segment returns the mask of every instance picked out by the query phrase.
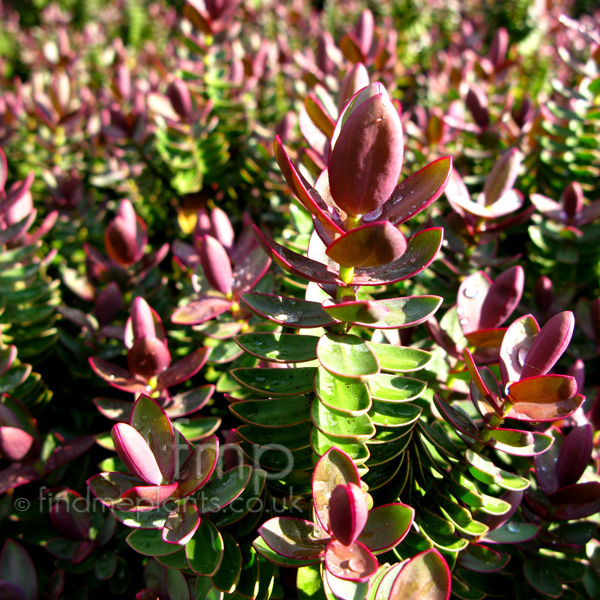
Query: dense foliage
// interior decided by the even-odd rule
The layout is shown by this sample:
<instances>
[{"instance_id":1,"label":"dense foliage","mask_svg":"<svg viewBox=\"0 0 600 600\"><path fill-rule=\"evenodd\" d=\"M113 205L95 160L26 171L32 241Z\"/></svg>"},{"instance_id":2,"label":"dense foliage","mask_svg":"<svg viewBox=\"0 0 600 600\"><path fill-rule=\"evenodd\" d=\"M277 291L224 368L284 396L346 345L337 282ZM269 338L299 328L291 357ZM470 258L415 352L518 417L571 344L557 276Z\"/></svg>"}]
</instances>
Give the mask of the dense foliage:
<instances>
[{"instance_id":1,"label":"dense foliage","mask_svg":"<svg viewBox=\"0 0 600 600\"><path fill-rule=\"evenodd\" d=\"M136 597L140 600L244 599L355 600L600 598L600 454L600 13L584 2L328 2L212 0L81 0L0 2L0 549L0 597L12 600Z\"/></svg>"}]
</instances>

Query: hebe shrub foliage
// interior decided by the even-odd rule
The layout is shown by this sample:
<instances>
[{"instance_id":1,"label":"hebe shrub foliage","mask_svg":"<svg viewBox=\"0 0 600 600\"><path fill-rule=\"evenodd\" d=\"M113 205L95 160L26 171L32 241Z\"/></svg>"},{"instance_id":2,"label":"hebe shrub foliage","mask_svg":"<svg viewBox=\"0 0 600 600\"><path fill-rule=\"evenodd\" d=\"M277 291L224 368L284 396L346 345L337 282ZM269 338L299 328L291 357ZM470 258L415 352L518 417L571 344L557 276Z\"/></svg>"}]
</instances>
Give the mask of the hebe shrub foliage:
<instances>
[{"instance_id":1,"label":"hebe shrub foliage","mask_svg":"<svg viewBox=\"0 0 600 600\"><path fill-rule=\"evenodd\" d=\"M0 397L0 598L29 600L122 597L142 600L273 599L465 600L600 597L598 456L600 316L600 131L600 16L566 2L497 4L474 2L460 9L446 3L326 3L211 1L155 2L117 1L44 3L36 13L0 2Z\"/></svg>"}]
</instances>

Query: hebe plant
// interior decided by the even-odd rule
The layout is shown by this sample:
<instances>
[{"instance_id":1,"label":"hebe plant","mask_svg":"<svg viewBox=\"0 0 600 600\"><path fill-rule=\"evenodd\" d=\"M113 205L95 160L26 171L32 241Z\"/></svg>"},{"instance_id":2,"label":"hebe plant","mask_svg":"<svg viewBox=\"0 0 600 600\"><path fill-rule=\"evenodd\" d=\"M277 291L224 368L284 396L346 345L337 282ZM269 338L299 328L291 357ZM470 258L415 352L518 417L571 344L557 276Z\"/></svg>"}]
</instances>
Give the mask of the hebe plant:
<instances>
[{"instance_id":1,"label":"hebe plant","mask_svg":"<svg viewBox=\"0 0 600 600\"><path fill-rule=\"evenodd\" d=\"M565 2L530 7L539 18L525 24L501 5L469 4L460 20L455 8L400 2L363 11L352 29L356 4L328 3L320 14L304 3L183 2L181 14L159 2L116 0L106 5L102 21L77 32L56 5L47 6L35 31L19 27L15 11L2 7L3 41L15 39L19 57L0 61L0 200L0 517L6 534L0 554L0 596L28 600L134 596L140 600L234 599L347 600L595 598L600 592L596 525L600 502L597 456L600 403L595 370L600 344L600 302L597 283L597 134L600 50L597 18L567 19Z\"/></svg>"}]
</instances>

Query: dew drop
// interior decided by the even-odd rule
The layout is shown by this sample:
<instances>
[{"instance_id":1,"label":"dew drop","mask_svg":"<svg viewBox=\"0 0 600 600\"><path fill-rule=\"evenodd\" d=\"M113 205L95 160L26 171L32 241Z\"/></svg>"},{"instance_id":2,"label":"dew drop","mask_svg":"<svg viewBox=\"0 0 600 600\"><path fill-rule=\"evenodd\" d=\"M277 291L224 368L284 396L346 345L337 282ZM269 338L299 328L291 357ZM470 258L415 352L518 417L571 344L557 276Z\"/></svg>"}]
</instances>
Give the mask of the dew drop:
<instances>
[{"instance_id":1,"label":"dew drop","mask_svg":"<svg viewBox=\"0 0 600 600\"><path fill-rule=\"evenodd\" d=\"M415 190L413 189L410 190L410 195L413 195L415 192Z\"/></svg>"},{"instance_id":2,"label":"dew drop","mask_svg":"<svg viewBox=\"0 0 600 600\"><path fill-rule=\"evenodd\" d=\"M471 299L477 298L480 294L482 290L479 287L475 286L467 286L465 290L463 292L464 296Z\"/></svg>"},{"instance_id":3,"label":"dew drop","mask_svg":"<svg viewBox=\"0 0 600 600\"><path fill-rule=\"evenodd\" d=\"M109 374L109 379L112 380L116 379L115 378L115 377L112 373L110 376Z\"/></svg>"},{"instance_id":4,"label":"dew drop","mask_svg":"<svg viewBox=\"0 0 600 600\"><path fill-rule=\"evenodd\" d=\"M509 522L507 525L507 527L508 531L514 533L518 532L519 528L518 524L517 524L513 522Z\"/></svg>"},{"instance_id":5,"label":"dew drop","mask_svg":"<svg viewBox=\"0 0 600 600\"><path fill-rule=\"evenodd\" d=\"M147 414L146 416L145 414L141 416L141 420L144 421L146 421L148 419Z\"/></svg>"},{"instance_id":6,"label":"dew drop","mask_svg":"<svg viewBox=\"0 0 600 600\"><path fill-rule=\"evenodd\" d=\"M265 381L265 377L260 376L256 376L255 379L256 381L263 382Z\"/></svg>"},{"instance_id":7,"label":"dew drop","mask_svg":"<svg viewBox=\"0 0 600 600\"><path fill-rule=\"evenodd\" d=\"M356 557L352 557L348 562L348 568L353 571L356 572L360 572L364 570L365 566L365 562L363 559Z\"/></svg>"},{"instance_id":8,"label":"dew drop","mask_svg":"<svg viewBox=\"0 0 600 600\"><path fill-rule=\"evenodd\" d=\"M167 446L166 444L162 444L160 448L163 452L167 450Z\"/></svg>"},{"instance_id":9,"label":"dew drop","mask_svg":"<svg viewBox=\"0 0 600 600\"><path fill-rule=\"evenodd\" d=\"M416 262L416 258L412 257L412 259L411 257L409 261L410 263L414 263Z\"/></svg>"},{"instance_id":10,"label":"dew drop","mask_svg":"<svg viewBox=\"0 0 600 600\"><path fill-rule=\"evenodd\" d=\"M468 319L466 318L461 318L463 319L459 319L461 320L459 321L461 325L467 325L468 323Z\"/></svg>"},{"instance_id":11,"label":"dew drop","mask_svg":"<svg viewBox=\"0 0 600 600\"><path fill-rule=\"evenodd\" d=\"M149 385L148 384L145 388L146 391L148 392L152 392L152 387Z\"/></svg>"},{"instance_id":12,"label":"dew drop","mask_svg":"<svg viewBox=\"0 0 600 600\"><path fill-rule=\"evenodd\" d=\"M522 347L521 346L518 350L517 357L518 362L521 367L525 365L527 353L528 353L526 348Z\"/></svg>"}]
</instances>

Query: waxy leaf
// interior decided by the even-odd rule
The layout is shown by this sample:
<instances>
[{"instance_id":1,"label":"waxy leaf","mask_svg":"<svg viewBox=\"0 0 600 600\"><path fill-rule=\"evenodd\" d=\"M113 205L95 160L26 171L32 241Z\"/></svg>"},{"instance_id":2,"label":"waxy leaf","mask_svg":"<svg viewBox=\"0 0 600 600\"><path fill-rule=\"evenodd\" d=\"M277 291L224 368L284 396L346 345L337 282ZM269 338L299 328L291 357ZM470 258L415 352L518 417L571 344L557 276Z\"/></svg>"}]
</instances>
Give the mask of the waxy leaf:
<instances>
[{"instance_id":1,"label":"waxy leaf","mask_svg":"<svg viewBox=\"0 0 600 600\"><path fill-rule=\"evenodd\" d=\"M357 324L363 324L378 329L396 329L409 327L422 323L435 313L441 304L443 298L436 296L410 296L400 298L386 299L377 302L381 305L390 311L384 318L379 321L371 323L365 323L357 322Z\"/></svg>"},{"instance_id":2,"label":"waxy leaf","mask_svg":"<svg viewBox=\"0 0 600 600\"><path fill-rule=\"evenodd\" d=\"M350 482L349 484L336 486L332 492L330 499L330 526L333 534L336 539L345 546L351 546L356 540L362 531L366 523L368 516L368 506L366 493L360 487Z\"/></svg>"},{"instance_id":3,"label":"waxy leaf","mask_svg":"<svg viewBox=\"0 0 600 600\"><path fill-rule=\"evenodd\" d=\"M381 370L391 372L408 372L420 370L426 366L434 356L426 351L418 349L371 342L367 343L379 361Z\"/></svg>"},{"instance_id":4,"label":"waxy leaf","mask_svg":"<svg viewBox=\"0 0 600 600\"><path fill-rule=\"evenodd\" d=\"M216 466L219 453L219 444L217 436L213 436L202 444L196 447L193 452L181 466L176 474L179 484L178 496L185 497L193 493L205 484L210 478Z\"/></svg>"},{"instance_id":5,"label":"waxy leaf","mask_svg":"<svg viewBox=\"0 0 600 600\"><path fill-rule=\"evenodd\" d=\"M455 408L449 403L437 394L434 394L434 402L436 407L440 412L446 421L452 424L457 429L463 433L476 440L479 440L479 430L477 426L467 414Z\"/></svg>"},{"instance_id":6,"label":"waxy leaf","mask_svg":"<svg viewBox=\"0 0 600 600\"><path fill-rule=\"evenodd\" d=\"M577 410L583 402L584 397L577 394L577 381L572 377L561 375L543 375L526 378L512 384L508 388L508 399L513 405L507 416L515 419L531 421L552 421L567 417Z\"/></svg>"},{"instance_id":7,"label":"waxy leaf","mask_svg":"<svg viewBox=\"0 0 600 600\"><path fill-rule=\"evenodd\" d=\"M260 527L259 533L264 541L274 552L287 558L306 560L315 560L323 556L326 548L331 539L330 535L317 524L305 520L287 517L277 517L271 519Z\"/></svg>"},{"instance_id":8,"label":"waxy leaf","mask_svg":"<svg viewBox=\"0 0 600 600\"><path fill-rule=\"evenodd\" d=\"M192 503L187 503L182 506L178 507L171 512L165 521L165 525L162 531L162 538L165 542L181 546L185 546L190 540L199 526L201 517L197 507Z\"/></svg>"},{"instance_id":9,"label":"waxy leaf","mask_svg":"<svg viewBox=\"0 0 600 600\"><path fill-rule=\"evenodd\" d=\"M167 369L171 362L171 356L166 344L157 338L151 337L145 337L134 341L133 345L129 350L127 354L127 361L130 371L135 374L148 379L161 373Z\"/></svg>"},{"instance_id":10,"label":"waxy leaf","mask_svg":"<svg viewBox=\"0 0 600 600\"><path fill-rule=\"evenodd\" d=\"M229 410L242 421L267 428L279 428L310 421L310 410L311 400L307 395L288 398L240 401L229 406Z\"/></svg>"},{"instance_id":11,"label":"waxy leaf","mask_svg":"<svg viewBox=\"0 0 600 600\"><path fill-rule=\"evenodd\" d=\"M321 524L325 530L329 531L329 502L332 491L337 485L341 484L346 485L350 483L360 485L360 480L358 472L352 460L348 455L336 448L333 448L325 454L318 461L313 472L312 484L313 500L316 514Z\"/></svg>"},{"instance_id":12,"label":"waxy leaf","mask_svg":"<svg viewBox=\"0 0 600 600\"><path fill-rule=\"evenodd\" d=\"M252 468L248 465L240 465L224 472L220 477L212 477L208 483L197 492L194 497L198 501L197 505L202 514L215 512L234 501L244 490L248 484L252 473Z\"/></svg>"},{"instance_id":13,"label":"waxy leaf","mask_svg":"<svg viewBox=\"0 0 600 600\"><path fill-rule=\"evenodd\" d=\"M206 322L231 309L233 302L224 298L214 297L207 297L198 300L194 300L187 304L176 309L173 314L171 319L173 323L181 325L194 325Z\"/></svg>"},{"instance_id":14,"label":"waxy leaf","mask_svg":"<svg viewBox=\"0 0 600 600\"><path fill-rule=\"evenodd\" d=\"M260 244L275 263L285 271L293 274L303 279L323 284L345 285L336 273L329 269L326 265L297 253L281 245L269 238L257 228L255 228L255 234Z\"/></svg>"},{"instance_id":15,"label":"waxy leaf","mask_svg":"<svg viewBox=\"0 0 600 600\"><path fill-rule=\"evenodd\" d=\"M536 432L531 432L509 429L495 429L491 431L491 437L487 444L498 450L512 455L521 456L534 456L544 452L554 443L554 438L548 435Z\"/></svg>"},{"instance_id":16,"label":"waxy leaf","mask_svg":"<svg viewBox=\"0 0 600 600\"><path fill-rule=\"evenodd\" d=\"M367 521L358 538L358 540L366 546L373 553L381 553L391 549L403 540L412 524L415 512L413 508L404 504L398 503L394 503L375 507L369 512Z\"/></svg>"},{"instance_id":17,"label":"waxy leaf","mask_svg":"<svg viewBox=\"0 0 600 600\"><path fill-rule=\"evenodd\" d=\"M332 410L323 405L317 398L312 402L311 415L313 423L317 429L326 435L335 439L339 438L340 443L348 444L362 442L367 440L375 434L375 428L371 420L367 414L356 416L352 416Z\"/></svg>"},{"instance_id":18,"label":"waxy leaf","mask_svg":"<svg viewBox=\"0 0 600 600\"><path fill-rule=\"evenodd\" d=\"M236 432L239 437L251 444L258 446L265 446L269 444L276 444L283 445L292 452L298 450L309 447L309 437L313 426L311 422L306 422L294 425L274 429L272 428L268 429L253 425L245 424L236 428Z\"/></svg>"},{"instance_id":19,"label":"waxy leaf","mask_svg":"<svg viewBox=\"0 0 600 600\"><path fill-rule=\"evenodd\" d=\"M416 555L404 564L393 585L390 595L388 600L421 600L425 598L429 600L449 600L451 589L451 577L450 570L441 554L435 548Z\"/></svg>"},{"instance_id":20,"label":"waxy leaf","mask_svg":"<svg viewBox=\"0 0 600 600\"><path fill-rule=\"evenodd\" d=\"M243 295L242 299L252 310L260 316L273 322L291 327L301 328L326 327L336 322L322 307L320 303L283 297L275 295L251 293Z\"/></svg>"},{"instance_id":21,"label":"waxy leaf","mask_svg":"<svg viewBox=\"0 0 600 600\"><path fill-rule=\"evenodd\" d=\"M35 567L34 563L26 550L18 543L8 538L4 543L0 557L0 580L8 585L3 589L0 588L0 592L4 593L8 587L7 600L17 599L21 600L37 600L38 596L38 584ZM17 592L14 596L8 596L13 590Z\"/></svg>"},{"instance_id":22,"label":"waxy leaf","mask_svg":"<svg viewBox=\"0 0 600 600\"><path fill-rule=\"evenodd\" d=\"M355 542L351 545L347 546L337 541L333 541L327 547L325 554L325 563L326 569L336 577L342 579L359 582L367 581L371 576L375 574L379 566L376 558L361 542Z\"/></svg>"},{"instance_id":23,"label":"waxy leaf","mask_svg":"<svg viewBox=\"0 0 600 600\"><path fill-rule=\"evenodd\" d=\"M558 314L551 318L544 326L534 340L526 355L526 360L521 372L521 379L546 374L554 365L564 352L570 341L573 333L575 322L573 313L567 311Z\"/></svg>"},{"instance_id":24,"label":"waxy leaf","mask_svg":"<svg viewBox=\"0 0 600 600\"><path fill-rule=\"evenodd\" d=\"M247 352L259 358L273 362L292 363L311 361L317 358L317 343L319 339L317 336L262 332L264 333L251 333L239 335L235 340L237 344Z\"/></svg>"},{"instance_id":25,"label":"waxy leaf","mask_svg":"<svg viewBox=\"0 0 600 600\"><path fill-rule=\"evenodd\" d=\"M170 421L163 409L152 399L141 394L133 407L129 423L143 436L155 457L164 478L168 481L172 481L175 473L176 461L175 435Z\"/></svg>"},{"instance_id":26,"label":"waxy leaf","mask_svg":"<svg viewBox=\"0 0 600 600\"><path fill-rule=\"evenodd\" d=\"M367 384L356 378L341 377L330 372L319 366L316 371L314 383L314 388L317 395L322 404L329 409L335 411L348 415L352 417L357 417L366 413L372 407L371 398Z\"/></svg>"},{"instance_id":27,"label":"waxy leaf","mask_svg":"<svg viewBox=\"0 0 600 600\"><path fill-rule=\"evenodd\" d=\"M171 387L188 380L196 374L202 367L205 363L209 352L209 348L201 347L189 353L183 358L170 365L168 368L158 375L157 389L162 390Z\"/></svg>"},{"instance_id":28,"label":"waxy leaf","mask_svg":"<svg viewBox=\"0 0 600 600\"><path fill-rule=\"evenodd\" d=\"M366 444L361 442L346 442L345 438L335 437L322 432L318 429L314 428L311 433L310 440L311 448L317 456L321 456L328 452L331 448L337 448L349 456L357 466L364 465L370 456L369 450Z\"/></svg>"},{"instance_id":29,"label":"waxy leaf","mask_svg":"<svg viewBox=\"0 0 600 600\"><path fill-rule=\"evenodd\" d=\"M593 446L593 430L591 424L586 424L573 428L565 438L559 452L558 459L556 466L556 475L560 488L577 483L587 467L591 458Z\"/></svg>"},{"instance_id":30,"label":"waxy leaf","mask_svg":"<svg viewBox=\"0 0 600 600\"><path fill-rule=\"evenodd\" d=\"M366 224L353 229L336 239L327 249L326 254L334 261L342 266L363 268L370 267L377 267L388 264L399 259L407 249L407 241L403 234L388 221L378 221Z\"/></svg>"},{"instance_id":31,"label":"waxy leaf","mask_svg":"<svg viewBox=\"0 0 600 600\"><path fill-rule=\"evenodd\" d=\"M384 402L404 402L412 400L420 396L424 391L427 385L425 382L412 378L386 374L380 374L376 377L371 379L368 383L372 398Z\"/></svg>"},{"instance_id":32,"label":"waxy leaf","mask_svg":"<svg viewBox=\"0 0 600 600\"><path fill-rule=\"evenodd\" d=\"M480 324L482 313L482 306L492 285L491 279L485 272L480 271L471 275L464 279L459 288L457 298L457 306L456 310L459 317L461 326L464 333L469 333L481 329Z\"/></svg>"},{"instance_id":33,"label":"waxy leaf","mask_svg":"<svg viewBox=\"0 0 600 600\"><path fill-rule=\"evenodd\" d=\"M397 186L383 208L381 218L386 220L397 226L429 207L443 192L449 180L452 169L452 160L449 156L436 160L411 175Z\"/></svg>"},{"instance_id":34,"label":"waxy leaf","mask_svg":"<svg viewBox=\"0 0 600 600\"><path fill-rule=\"evenodd\" d=\"M122 461L133 474L144 482L155 485L159 485L164 479L156 459L148 444L142 435L133 427L125 423L117 423L113 428L111 433L114 444L118 454Z\"/></svg>"},{"instance_id":35,"label":"waxy leaf","mask_svg":"<svg viewBox=\"0 0 600 600\"><path fill-rule=\"evenodd\" d=\"M209 384L190 390L181 393L173 396L171 398L164 407L165 413L171 418L186 416L199 410L206 404L213 394L215 389L215 385Z\"/></svg>"},{"instance_id":36,"label":"waxy leaf","mask_svg":"<svg viewBox=\"0 0 600 600\"><path fill-rule=\"evenodd\" d=\"M390 309L386 307L380 302L370 300L337 302L339 301L326 300L321 307L332 317L341 322L345 322L369 324L383 320L389 314Z\"/></svg>"},{"instance_id":37,"label":"waxy leaf","mask_svg":"<svg viewBox=\"0 0 600 600\"><path fill-rule=\"evenodd\" d=\"M127 537L127 543L137 552L146 556L162 556L175 553L181 549L179 545L165 542L162 538L161 529L140 529L133 530Z\"/></svg>"},{"instance_id":38,"label":"waxy leaf","mask_svg":"<svg viewBox=\"0 0 600 600\"><path fill-rule=\"evenodd\" d=\"M189 566L194 572L204 576L210 577L216 573L223 559L224 547L223 539L220 532L208 518L202 518L200 525L192 537L185 546L185 552Z\"/></svg>"},{"instance_id":39,"label":"waxy leaf","mask_svg":"<svg viewBox=\"0 0 600 600\"><path fill-rule=\"evenodd\" d=\"M379 370L379 364L376 358L365 341L355 335L327 333L319 339L317 347L317 356L322 366L335 375L343 377L359 378L377 374Z\"/></svg>"},{"instance_id":40,"label":"waxy leaf","mask_svg":"<svg viewBox=\"0 0 600 600\"><path fill-rule=\"evenodd\" d=\"M260 536L254 540L252 544L256 551L271 562L277 565L285 567L303 567L312 565L321 561L321 558L313 559L296 559L284 557L271 549Z\"/></svg>"},{"instance_id":41,"label":"waxy leaf","mask_svg":"<svg viewBox=\"0 0 600 600\"><path fill-rule=\"evenodd\" d=\"M234 591L240 577L242 566L242 557L240 549L237 543L231 534L225 532L222 535L224 544L223 559L216 573L211 577L211 581L214 587L219 591L229 594Z\"/></svg>"},{"instance_id":42,"label":"waxy leaf","mask_svg":"<svg viewBox=\"0 0 600 600\"><path fill-rule=\"evenodd\" d=\"M95 373L114 387L132 393L146 393L151 390L147 389L147 382L142 378L135 375L127 370L112 364L106 360L96 357L92 357L88 359L90 364Z\"/></svg>"},{"instance_id":43,"label":"waxy leaf","mask_svg":"<svg viewBox=\"0 0 600 600\"><path fill-rule=\"evenodd\" d=\"M243 367L230 370L231 376L242 385L250 390L272 396L295 396L312 391L313 387L313 380L315 372L315 367L299 367L292 369L270 368L245 368Z\"/></svg>"},{"instance_id":44,"label":"waxy leaf","mask_svg":"<svg viewBox=\"0 0 600 600\"><path fill-rule=\"evenodd\" d=\"M530 315L525 315L512 323L506 331L500 350L500 365L503 383L519 380L525 363L525 359L535 337L540 331L537 321Z\"/></svg>"},{"instance_id":45,"label":"waxy leaf","mask_svg":"<svg viewBox=\"0 0 600 600\"><path fill-rule=\"evenodd\" d=\"M422 231L410 238L406 252L400 259L384 266L368 268L357 268L352 283L356 285L373 286L394 283L414 276L429 266L436 256L442 244L443 232L442 228L430 228Z\"/></svg>"},{"instance_id":46,"label":"waxy leaf","mask_svg":"<svg viewBox=\"0 0 600 600\"><path fill-rule=\"evenodd\" d=\"M396 403L373 401L373 405L368 414L375 425L389 427L405 427L414 425L419 418L422 412L422 408L416 405L408 403Z\"/></svg>"},{"instance_id":47,"label":"waxy leaf","mask_svg":"<svg viewBox=\"0 0 600 600\"><path fill-rule=\"evenodd\" d=\"M228 253L218 240L210 235L204 235L202 239L199 254L203 272L205 276L213 288L225 296L227 296L231 293L233 280L231 264Z\"/></svg>"},{"instance_id":48,"label":"waxy leaf","mask_svg":"<svg viewBox=\"0 0 600 600\"><path fill-rule=\"evenodd\" d=\"M485 297L482 303L478 329L491 329L496 328L503 324L512 313L518 305L522 296L525 280L524 270L518 265L505 271L494 280Z\"/></svg>"},{"instance_id":49,"label":"waxy leaf","mask_svg":"<svg viewBox=\"0 0 600 600\"><path fill-rule=\"evenodd\" d=\"M399 114L385 91L355 105L341 128L329 159L328 169L331 194L337 205L344 211L353 216L363 215L380 207L390 196L396 185L402 169L403 151L403 137Z\"/></svg>"},{"instance_id":50,"label":"waxy leaf","mask_svg":"<svg viewBox=\"0 0 600 600\"><path fill-rule=\"evenodd\" d=\"M331 217L326 211L326 206L317 193L310 185L293 164L286 153L280 138L277 135L274 142L274 151L276 159L287 182L295 195L306 209L330 232L342 234L343 230L333 221Z\"/></svg>"},{"instance_id":51,"label":"waxy leaf","mask_svg":"<svg viewBox=\"0 0 600 600\"><path fill-rule=\"evenodd\" d=\"M510 555L498 552L480 544L471 543L467 546L466 551L460 554L458 562L461 566L470 570L483 573L498 571L504 568L510 559Z\"/></svg>"}]
</instances>

